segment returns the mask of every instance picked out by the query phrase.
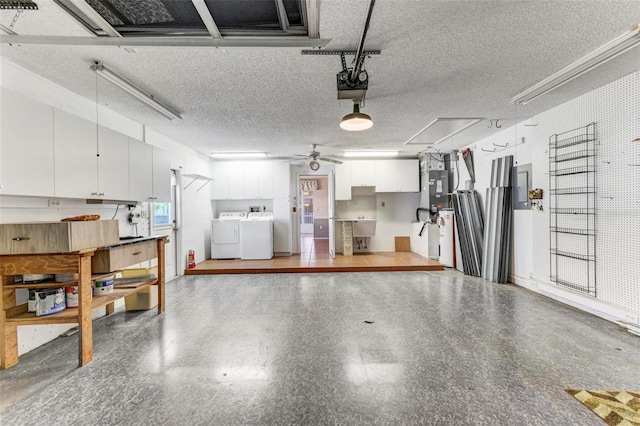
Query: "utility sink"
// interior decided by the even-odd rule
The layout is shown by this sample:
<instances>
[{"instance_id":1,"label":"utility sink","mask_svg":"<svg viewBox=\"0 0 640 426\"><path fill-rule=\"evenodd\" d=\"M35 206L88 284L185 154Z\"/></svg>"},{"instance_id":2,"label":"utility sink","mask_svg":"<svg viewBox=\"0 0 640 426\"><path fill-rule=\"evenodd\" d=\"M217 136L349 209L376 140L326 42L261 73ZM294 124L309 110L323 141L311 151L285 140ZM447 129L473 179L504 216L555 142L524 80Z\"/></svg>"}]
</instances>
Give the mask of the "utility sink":
<instances>
[{"instance_id":1,"label":"utility sink","mask_svg":"<svg viewBox=\"0 0 640 426\"><path fill-rule=\"evenodd\" d=\"M375 236L376 219L358 219L352 221L353 227L353 237L371 237Z\"/></svg>"}]
</instances>

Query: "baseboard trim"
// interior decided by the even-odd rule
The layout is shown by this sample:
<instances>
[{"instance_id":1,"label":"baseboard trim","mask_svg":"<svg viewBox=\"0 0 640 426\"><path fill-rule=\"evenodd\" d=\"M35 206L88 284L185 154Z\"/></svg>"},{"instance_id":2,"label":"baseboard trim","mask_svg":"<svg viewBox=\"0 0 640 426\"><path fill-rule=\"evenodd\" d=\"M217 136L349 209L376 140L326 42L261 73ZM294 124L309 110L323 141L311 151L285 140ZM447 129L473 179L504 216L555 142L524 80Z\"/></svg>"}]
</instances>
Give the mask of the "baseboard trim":
<instances>
[{"instance_id":1,"label":"baseboard trim","mask_svg":"<svg viewBox=\"0 0 640 426\"><path fill-rule=\"evenodd\" d=\"M518 276L511 274L509 278L510 282L519 286L540 294L575 308L613 322L621 322L640 325L640 313L631 311L600 300L594 299L590 297L561 288L550 282L546 282L532 278L527 278Z\"/></svg>"}]
</instances>

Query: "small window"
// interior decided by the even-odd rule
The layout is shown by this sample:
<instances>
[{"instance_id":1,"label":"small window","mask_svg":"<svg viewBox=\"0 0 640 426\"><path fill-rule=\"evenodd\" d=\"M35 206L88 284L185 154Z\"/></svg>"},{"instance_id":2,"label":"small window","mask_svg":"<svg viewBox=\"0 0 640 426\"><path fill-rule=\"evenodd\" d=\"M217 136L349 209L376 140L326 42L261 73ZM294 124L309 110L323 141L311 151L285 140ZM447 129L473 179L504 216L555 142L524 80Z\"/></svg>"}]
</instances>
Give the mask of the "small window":
<instances>
[{"instance_id":1,"label":"small window","mask_svg":"<svg viewBox=\"0 0 640 426\"><path fill-rule=\"evenodd\" d=\"M172 217L171 212L172 210L170 202L152 202L153 218L153 228L163 227L167 227L172 225Z\"/></svg>"}]
</instances>

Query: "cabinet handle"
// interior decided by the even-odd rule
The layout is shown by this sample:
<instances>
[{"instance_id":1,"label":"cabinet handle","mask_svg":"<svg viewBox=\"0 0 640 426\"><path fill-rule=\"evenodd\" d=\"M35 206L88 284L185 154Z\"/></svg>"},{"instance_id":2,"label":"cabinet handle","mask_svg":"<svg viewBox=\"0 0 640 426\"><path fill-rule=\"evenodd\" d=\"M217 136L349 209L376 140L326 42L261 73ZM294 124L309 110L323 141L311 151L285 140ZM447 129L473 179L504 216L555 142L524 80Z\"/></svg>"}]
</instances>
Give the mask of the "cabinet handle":
<instances>
[{"instance_id":1,"label":"cabinet handle","mask_svg":"<svg viewBox=\"0 0 640 426\"><path fill-rule=\"evenodd\" d=\"M92 192L91 195L97 196L100 195L96 192Z\"/></svg>"},{"instance_id":2,"label":"cabinet handle","mask_svg":"<svg viewBox=\"0 0 640 426\"><path fill-rule=\"evenodd\" d=\"M139 251L137 252L132 253L132 255L139 255L143 252Z\"/></svg>"},{"instance_id":3,"label":"cabinet handle","mask_svg":"<svg viewBox=\"0 0 640 426\"><path fill-rule=\"evenodd\" d=\"M17 241L30 240L30 237L16 237L12 238L13 241Z\"/></svg>"}]
</instances>

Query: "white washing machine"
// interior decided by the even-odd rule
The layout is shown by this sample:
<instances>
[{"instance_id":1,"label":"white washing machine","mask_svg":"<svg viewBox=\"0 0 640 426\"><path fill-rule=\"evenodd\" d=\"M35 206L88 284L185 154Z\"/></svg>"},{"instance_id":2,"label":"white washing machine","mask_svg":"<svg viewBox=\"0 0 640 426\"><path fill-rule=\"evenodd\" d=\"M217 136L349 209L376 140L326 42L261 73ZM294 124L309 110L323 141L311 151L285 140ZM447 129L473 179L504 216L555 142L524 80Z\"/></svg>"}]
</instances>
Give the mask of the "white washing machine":
<instances>
[{"instance_id":1,"label":"white washing machine","mask_svg":"<svg viewBox=\"0 0 640 426\"><path fill-rule=\"evenodd\" d=\"M241 254L240 256L242 260L253 260L270 259L274 256L273 245L273 212L252 212L244 219L240 220L240 250Z\"/></svg>"},{"instance_id":2,"label":"white washing machine","mask_svg":"<svg viewBox=\"0 0 640 426\"><path fill-rule=\"evenodd\" d=\"M241 243L240 236L240 221L247 218L247 212L221 212L218 219L212 220L211 249L211 255L212 259L231 259L240 258L241 252L240 247Z\"/></svg>"}]
</instances>

